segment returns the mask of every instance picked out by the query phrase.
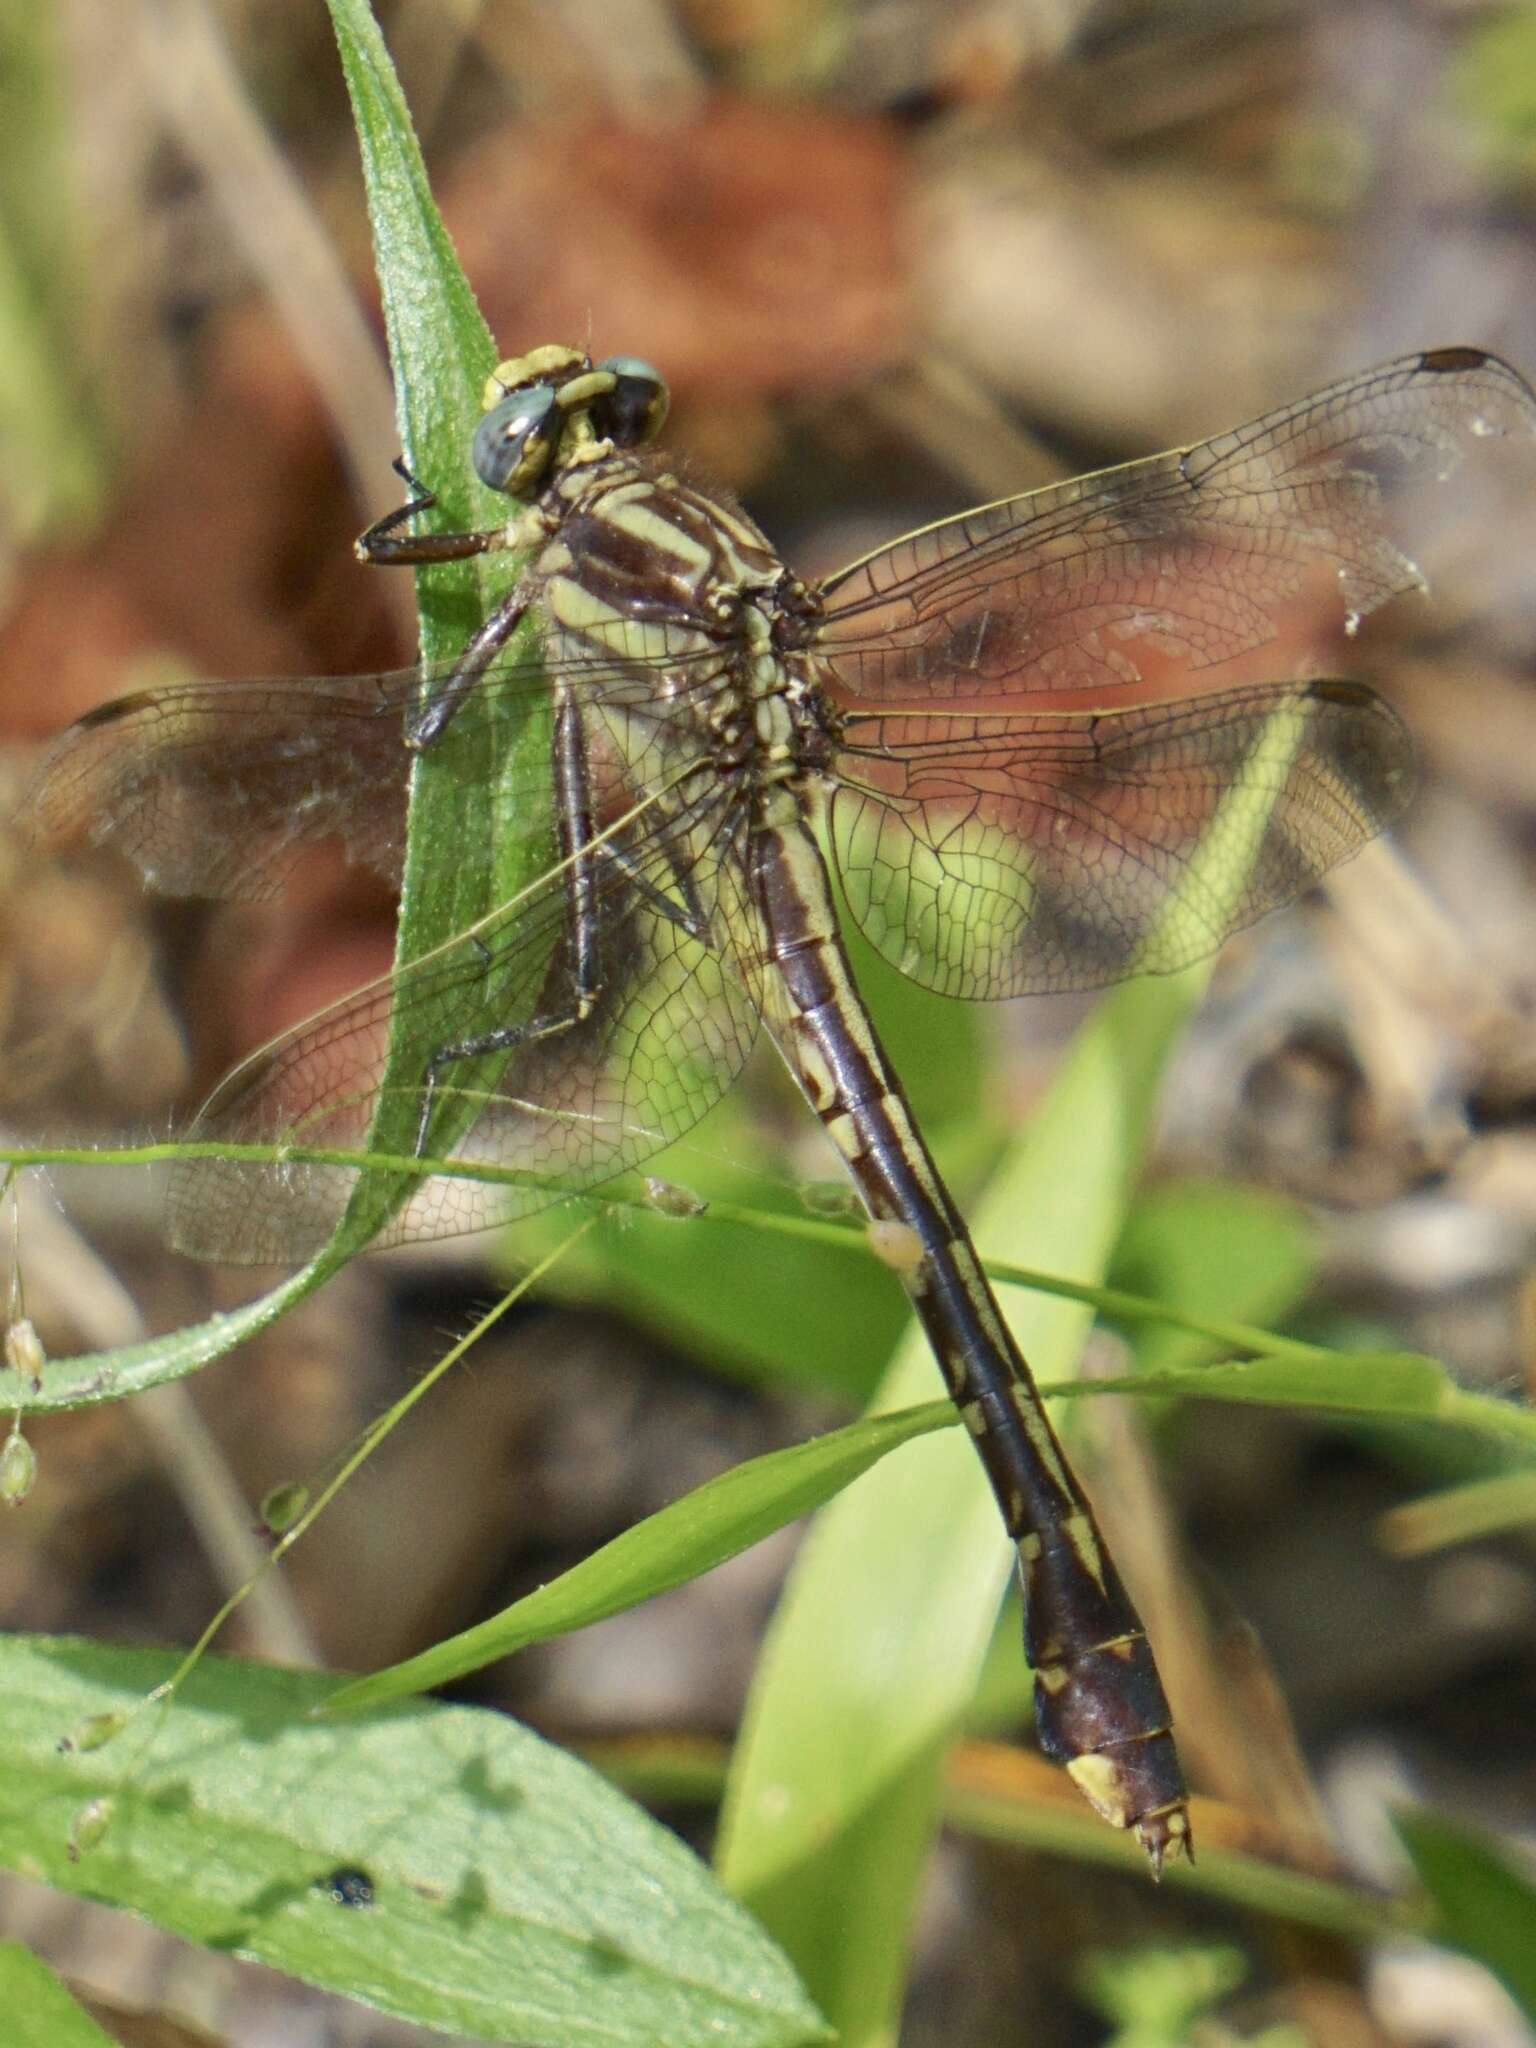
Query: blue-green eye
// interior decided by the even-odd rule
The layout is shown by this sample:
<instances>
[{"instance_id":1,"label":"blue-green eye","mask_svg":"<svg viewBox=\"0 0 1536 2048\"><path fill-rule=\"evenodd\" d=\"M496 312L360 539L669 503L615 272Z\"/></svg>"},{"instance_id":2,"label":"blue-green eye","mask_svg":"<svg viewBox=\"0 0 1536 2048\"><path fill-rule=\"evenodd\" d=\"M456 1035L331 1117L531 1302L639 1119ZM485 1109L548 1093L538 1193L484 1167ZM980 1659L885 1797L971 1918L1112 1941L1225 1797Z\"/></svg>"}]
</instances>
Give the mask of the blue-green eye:
<instances>
[{"instance_id":1,"label":"blue-green eye","mask_svg":"<svg viewBox=\"0 0 1536 2048\"><path fill-rule=\"evenodd\" d=\"M593 423L599 433L621 447L634 447L650 440L660 431L669 411L669 391L660 374L651 364L634 357L611 357L599 364L598 371L611 373L617 380L613 390L592 404Z\"/></svg>"},{"instance_id":2,"label":"blue-green eye","mask_svg":"<svg viewBox=\"0 0 1536 2048\"><path fill-rule=\"evenodd\" d=\"M489 488L514 495L523 494L543 473L555 452L565 420L557 408L555 387L548 384L536 384L508 395L484 415L476 430L472 446L472 462L478 476Z\"/></svg>"}]
</instances>

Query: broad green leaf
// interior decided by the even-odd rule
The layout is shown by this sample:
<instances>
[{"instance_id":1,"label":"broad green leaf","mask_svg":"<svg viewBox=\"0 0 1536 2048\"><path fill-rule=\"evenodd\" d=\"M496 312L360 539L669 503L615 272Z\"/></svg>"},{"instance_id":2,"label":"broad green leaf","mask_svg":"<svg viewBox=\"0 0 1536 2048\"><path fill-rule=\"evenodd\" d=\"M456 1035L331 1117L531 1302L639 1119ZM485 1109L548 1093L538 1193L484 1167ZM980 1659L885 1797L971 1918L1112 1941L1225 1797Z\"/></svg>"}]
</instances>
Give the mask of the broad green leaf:
<instances>
[{"instance_id":1,"label":"broad green leaf","mask_svg":"<svg viewBox=\"0 0 1536 2048\"><path fill-rule=\"evenodd\" d=\"M113 2048L112 2040L79 2005L48 1966L17 1943L0 1943L0 2012L4 2012L7 2048Z\"/></svg>"},{"instance_id":2,"label":"broad green leaf","mask_svg":"<svg viewBox=\"0 0 1536 2048\"><path fill-rule=\"evenodd\" d=\"M794 1958L814 1998L850 2044L889 2040L903 1975L910 1910L939 1808L941 1760L975 1682L1012 1556L971 1447L959 1432L945 1432L848 1490L818 1520L801 1551L760 1664L723 1817L719 1865L729 1887L754 1908ZM973 1209L973 1230L984 1255L1028 1220L1031 1255L1089 1284L1104 1271L1138 1165L1163 1057L1205 982L1194 972L1116 991L1079 1036L1029 1134ZM1003 1303L1016 1338L1038 1373L1057 1378L1073 1366L1093 1316L1082 1302L1010 1292ZM915 1329L901 1346L876 1402L877 1412L932 1397L938 1377L925 1341Z\"/></svg>"},{"instance_id":3,"label":"broad green leaf","mask_svg":"<svg viewBox=\"0 0 1536 2048\"><path fill-rule=\"evenodd\" d=\"M539 2042L545 2048L716 2048L788 2048L824 2032L784 1959L685 1846L583 1765L499 1714L432 1704L326 1727L312 1719L331 1682L321 1675L207 1659L167 1706L150 1708L106 1746L61 1755L59 1740L103 1714L127 1712L172 1669L168 1654L113 1651L53 1638L0 1643L0 1862L75 1894L130 1910L185 1938L261 1962L418 2023L498 2042ZM341 1870L365 1873L373 1903L350 1908L337 1902L331 1880ZM81 1814L94 1801L99 1834L81 1851Z\"/></svg>"},{"instance_id":4,"label":"broad green leaf","mask_svg":"<svg viewBox=\"0 0 1536 2048\"><path fill-rule=\"evenodd\" d=\"M1438 1913L1433 1937L1479 1961L1501 1981L1529 2021L1536 2025L1536 1873L1519 1866L1510 1853L1487 1836L1437 1815L1421 1812L1397 1814L1394 1824Z\"/></svg>"},{"instance_id":5,"label":"broad green leaf","mask_svg":"<svg viewBox=\"0 0 1536 2048\"><path fill-rule=\"evenodd\" d=\"M1316 1266L1315 1230L1301 1206L1266 1191L1212 1181L1184 1180L1160 1183L1143 1192L1131 1210L1110 1264L1111 1285L1216 1318L1267 1324L1285 1317L1308 1292ZM1139 1364L1149 1370L1202 1363L1214 1354L1212 1347L1169 1323L1137 1323L1132 1339Z\"/></svg>"},{"instance_id":6,"label":"broad green leaf","mask_svg":"<svg viewBox=\"0 0 1536 2048\"><path fill-rule=\"evenodd\" d=\"M483 1623L400 1664L349 1685L326 1703L330 1713L372 1706L448 1682L531 1643L599 1621L700 1575L828 1500L893 1449L957 1421L952 1405L944 1401L880 1417L741 1463L639 1523L560 1576Z\"/></svg>"}]
</instances>

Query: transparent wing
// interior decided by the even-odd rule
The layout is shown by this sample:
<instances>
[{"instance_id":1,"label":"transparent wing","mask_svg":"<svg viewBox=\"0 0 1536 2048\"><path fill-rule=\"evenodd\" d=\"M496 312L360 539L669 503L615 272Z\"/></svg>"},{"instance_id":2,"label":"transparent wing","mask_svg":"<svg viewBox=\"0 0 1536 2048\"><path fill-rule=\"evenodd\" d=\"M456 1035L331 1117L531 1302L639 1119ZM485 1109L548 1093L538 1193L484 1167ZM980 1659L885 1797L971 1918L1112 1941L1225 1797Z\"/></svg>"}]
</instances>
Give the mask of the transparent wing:
<instances>
[{"instance_id":1,"label":"transparent wing","mask_svg":"<svg viewBox=\"0 0 1536 2048\"><path fill-rule=\"evenodd\" d=\"M1393 494L1447 475L1470 444L1487 436L1536 436L1536 395L1509 366L1475 349L1447 349L1404 358L1346 380L1215 439L975 510L913 534L855 564L825 585L827 612L818 636L838 702L1006 709L1022 695L1062 708L1127 702L1188 694L1197 673L1265 647L1264 676L1326 672L1337 658L1338 635L1394 594L1424 583L1417 566L1385 529ZM1223 682L1263 680L1235 669Z\"/></svg>"},{"instance_id":2,"label":"transparent wing","mask_svg":"<svg viewBox=\"0 0 1536 2048\"><path fill-rule=\"evenodd\" d=\"M1100 986L1137 972L1171 971L1213 951L1227 936L1296 896L1395 819L1412 793L1412 749L1401 722L1373 693L1356 684L1321 681L1238 690L1102 713L983 716L894 714L858 721L860 742L837 755L829 826L851 914L879 951L910 978L953 997L989 998ZM1218 820L1249 800L1265 818L1255 849L1246 843L1223 865L1219 843L1193 862Z\"/></svg>"},{"instance_id":3,"label":"transparent wing","mask_svg":"<svg viewBox=\"0 0 1536 2048\"><path fill-rule=\"evenodd\" d=\"M441 1176L423 1181L377 1243L450 1235L529 1213L637 1164L690 1128L737 1074L754 1037L760 1006L760 970L744 888L746 815L700 777L605 823L595 852L585 950L595 965L581 1002L568 866L438 951L336 1005L243 1063L218 1088L187 1135L195 1139L361 1149L369 1133L389 1043L411 1130L433 1071L435 1104L456 1093L473 1125L454 1156L516 1173L517 1184L490 1185ZM172 1241L193 1255L245 1263L285 1262L310 1256L326 1239L354 1192L355 1168L291 1159L270 1164L217 1158L179 1162L168 1201ZM479 1044L480 1052L439 1065L444 1048ZM528 1028L522 1040L484 1045L507 1026Z\"/></svg>"},{"instance_id":4,"label":"transparent wing","mask_svg":"<svg viewBox=\"0 0 1536 2048\"><path fill-rule=\"evenodd\" d=\"M397 883L403 858L406 791L412 757L403 743L413 715L454 672L452 662L347 677L199 682L138 692L101 706L64 732L45 754L21 803L20 819L35 836L48 843L80 841L117 852L134 863L148 884L164 894L257 900L278 894L303 849L321 840L339 840L351 858ZM508 701L566 680L597 706L609 695L633 701L648 676L661 672L672 679L674 702L718 679L719 655L668 644L678 636L662 625L636 626L636 648L622 660L512 658L494 668L467 698L454 723L457 733L504 712Z\"/></svg>"}]
</instances>

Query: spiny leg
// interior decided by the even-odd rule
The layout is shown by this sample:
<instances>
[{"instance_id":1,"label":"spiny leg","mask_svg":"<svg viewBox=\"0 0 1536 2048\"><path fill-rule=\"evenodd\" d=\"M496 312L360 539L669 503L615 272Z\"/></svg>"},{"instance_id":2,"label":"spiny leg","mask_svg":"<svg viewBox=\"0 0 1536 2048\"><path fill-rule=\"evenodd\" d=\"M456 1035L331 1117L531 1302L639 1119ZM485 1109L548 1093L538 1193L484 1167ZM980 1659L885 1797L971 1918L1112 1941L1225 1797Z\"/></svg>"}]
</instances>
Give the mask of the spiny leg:
<instances>
[{"instance_id":1,"label":"spiny leg","mask_svg":"<svg viewBox=\"0 0 1536 2048\"><path fill-rule=\"evenodd\" d=\"M353 545L358 560L373 566L417 566L461 560L508 546L506 527L450 533L408 534L398 531L409 519L437 504L437 496L412 473L402 458L396 458L393 467L414 494L410 500L371 524Z\"/></svg>"},{"instance_id":2,"label":"spiny leg","mask_svg":"<svg viewBox=\"0 0 1536 2048\"><path fill-rule=\"evenodd\" d=\"M402 534L397 530L406 520L436 504L436 495L416 478L401 458L394 465L414 494L409 501L370 526L354 545L359 559L373 566L421 566L456 561L510 546L507 527L428 535ZM436 741L510 639L527 611L527 598L516 588L499 602L462 650L449 677L410 721L405 744L413 751L422 752Z\"/></svg>"},{"instance_id":3,"label":"spiny leg","mask_svg":"<svg viewBox=\"0 0 1536 2048\"><path fill-rule=\"evenodd\" d=\"M707 934L707 923L690 874L670 858L672 847L666 846L671 872L670 880L683 901L677 901L647 876L620 843L611 840L600 849L604 857L622 873L640 898L661 917L695 941L703 942Z\"/></svg>"}]
</instances>

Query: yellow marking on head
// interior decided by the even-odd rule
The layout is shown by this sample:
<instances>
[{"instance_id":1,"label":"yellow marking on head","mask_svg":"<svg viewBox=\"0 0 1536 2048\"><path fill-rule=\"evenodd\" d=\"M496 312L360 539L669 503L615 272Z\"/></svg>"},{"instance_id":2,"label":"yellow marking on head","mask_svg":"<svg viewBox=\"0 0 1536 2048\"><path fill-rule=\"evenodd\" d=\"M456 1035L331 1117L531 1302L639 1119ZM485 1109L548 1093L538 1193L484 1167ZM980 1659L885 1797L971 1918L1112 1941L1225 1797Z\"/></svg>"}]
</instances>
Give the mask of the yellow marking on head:
<instances>
[{"instance_id":1,"label":"yellow marking on head","mask_svg":"<svg viewBox=\"0 0 1536 2048\"><path fill-rule=\"evenodd\" d=\"M576 372L588 368L588 359L584 352L563 344L546 344L535 348L522 356L506 359L497 365L488 378L482 392L482 409L489 412L512 391L533 382L546 381L560 383Z\"/></svg>"}]
</instances>

